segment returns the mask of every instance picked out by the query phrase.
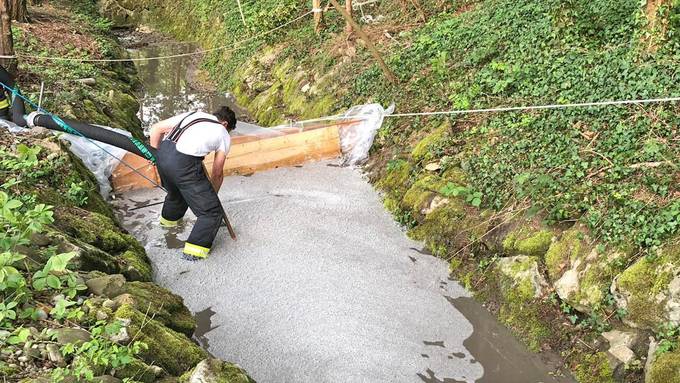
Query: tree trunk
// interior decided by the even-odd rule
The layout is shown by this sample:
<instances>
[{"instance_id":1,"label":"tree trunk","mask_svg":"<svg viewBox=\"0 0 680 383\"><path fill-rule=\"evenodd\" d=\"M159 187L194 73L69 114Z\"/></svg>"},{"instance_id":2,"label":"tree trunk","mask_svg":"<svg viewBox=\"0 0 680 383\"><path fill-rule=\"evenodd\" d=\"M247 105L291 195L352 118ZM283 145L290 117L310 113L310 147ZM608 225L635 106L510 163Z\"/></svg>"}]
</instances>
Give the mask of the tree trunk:
<instances>
[{"instance_id":1,"label":"tree trunk","mask_svg":"<svg viewBox=\"0 0 680 383\"><path fill-rule=\"evenodd\" d=\"M9 0L9 8L11 20L14 20L18 22L28 22L27 5L27 0Z\"/></svg>"},{"instance_id":2,"label":"tree trunk","mask_svg":"<svg viewBox=\"0 0 680 383\"><path fill-rule=\"evenodd\" d=\"M8 0L0 0L0 55L5 56L14 56L13 39L11 29L11 20L8 8ZM16 71L16 58L2 58L0 61L0 65L7 69L10 73L14 74Z\"/></svg>"}]
</instances>

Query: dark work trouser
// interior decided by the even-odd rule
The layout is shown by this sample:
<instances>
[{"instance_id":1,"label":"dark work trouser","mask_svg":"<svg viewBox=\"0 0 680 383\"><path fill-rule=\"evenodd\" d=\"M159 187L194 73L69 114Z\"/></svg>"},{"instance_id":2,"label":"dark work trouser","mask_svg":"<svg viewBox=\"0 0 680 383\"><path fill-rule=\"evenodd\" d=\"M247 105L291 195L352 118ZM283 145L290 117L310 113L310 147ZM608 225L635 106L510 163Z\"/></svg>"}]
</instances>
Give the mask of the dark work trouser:
<instances>
[{"instance_id":1,"label":"dark work trouser","mask_svg":"<svg viewBox=\"0 0 680 383\"><path fill-rule=\"evenodd\" d=\"M188 207L197 216L197 220L185 245L184 253L205 259L217 234L222 218L222 212L217 194L204 171L202 163L203 158L186 155L177 151L175 142L163 140L158 151L157 160L158 169L163 185L168 191L163 207L161 217L161 223L171 227L184 216Z\"/></svg>"}]
</instances>

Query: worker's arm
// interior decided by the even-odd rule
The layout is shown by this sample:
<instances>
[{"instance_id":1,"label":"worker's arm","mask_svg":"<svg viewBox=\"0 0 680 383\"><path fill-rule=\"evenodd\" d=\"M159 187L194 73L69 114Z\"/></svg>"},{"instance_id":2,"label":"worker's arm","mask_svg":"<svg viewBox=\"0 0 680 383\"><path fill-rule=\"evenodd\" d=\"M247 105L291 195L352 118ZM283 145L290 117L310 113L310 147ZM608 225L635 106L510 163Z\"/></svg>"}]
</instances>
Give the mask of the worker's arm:
<instances>
[{"instance_id":1,"label":"worker's arm","mask_svg":"<svg viewBox=\"0 0 680 383\"><path fill-rule=\"evenodd\" d=\"M173 119L167 119L152 125L150 132L150 145L157 150L164 135L170 132L175 125Z\"/></svg>"},{"instance_id":2,"label":"worker's arm","mask_svg":"<svg viewBox=\"0 0 680 383\"><path fill-rule=\"evenodd\" d=\"M224 165L226 158L226 153L222 151L219 151L215 153L213 164L212 167L211 178L211 182L215 191L219 191L223 182L223 177L224 179L223 172Z\"/></svg>"}]
</instances>

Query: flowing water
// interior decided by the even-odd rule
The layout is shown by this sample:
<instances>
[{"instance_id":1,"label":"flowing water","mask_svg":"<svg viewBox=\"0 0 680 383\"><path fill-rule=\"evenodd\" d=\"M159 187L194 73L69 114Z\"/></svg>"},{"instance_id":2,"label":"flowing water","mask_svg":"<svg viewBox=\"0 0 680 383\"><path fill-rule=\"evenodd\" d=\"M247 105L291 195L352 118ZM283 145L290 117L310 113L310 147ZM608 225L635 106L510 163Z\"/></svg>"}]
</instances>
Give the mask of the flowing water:
<instances>
[{"instance_id":1,"label":"flowing water","mask_svg":"<svg viewBox=\"0 0 680 383\"><path fill-rule=\"evenodd\" d=\"M330 162L257 173L248 177L227 177L220 196L240 238L233 243L222 228L209 259L194 264L180 259L180 248L194 221L190 213L181 227L166 232L156 224L161 206L144 206L160 200L157 191L131 192L116 201L121 221L144 245L154 265L156 282L184 297L186 305L194 311L199 325L194 338L215 356L241 364L258 382L498 382L508 383L573 382L570 378L552 374L558 367L544 356L530 353L455 281L449 279L447 263L421 250L422 245L409 240L383 208L379 196L357 170L339 167ZM200 92L188 84L194 62L190 57L169 60L136 63L145 91L141 116L146 125L190 109L210 109L224 103L234 106L226 94ZM133 50L133 57L150 57L194 49L190 46L170 44Z\"/></svg>"},{"instance_id":2,"label":"flowing water","mask_svg":"<svg viewBox=\"0 0 680 383\"><path fill-rule=\"evenodd\" d=\"M246 111L237 106L232 95L209 90L201 89L209 86L199 84L196 79L198 56L186 56L172 59L141 61L134 62L143 88L143 96L140 100L141 107L139 116L145 129L158 121L192 110L211 112L221 105L226 105L234 109L239 120L248 119ZM167 41L129 50L131 58L148 58L194 52L197 48L191 44Z\"/></svg>"}]
</instances>

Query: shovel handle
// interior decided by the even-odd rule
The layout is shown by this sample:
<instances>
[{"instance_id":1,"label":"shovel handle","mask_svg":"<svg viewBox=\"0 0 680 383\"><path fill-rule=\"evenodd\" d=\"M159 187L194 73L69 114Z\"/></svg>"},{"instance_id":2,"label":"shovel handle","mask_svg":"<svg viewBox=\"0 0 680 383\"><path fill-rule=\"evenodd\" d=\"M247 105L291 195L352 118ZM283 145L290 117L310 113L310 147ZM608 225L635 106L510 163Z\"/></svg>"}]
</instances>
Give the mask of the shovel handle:
<instances>
[{"instance_id":1,"label":"shovel handle","mask_svg":"<svg viewBox=\"0 0 680 383\"><path fill-rule=\"evenodd\" d=\"M219 204L222 214L223 221L227 227L230 236L234 241L237 240L236 234L228 218L225 210L221 202L219 199L218 191L214 190L218 198ZM210 182L209 174L206 167L205 168L205 164L202 164L205 175L208 177L208 181Z\"/></svg>"}]
</instances>

